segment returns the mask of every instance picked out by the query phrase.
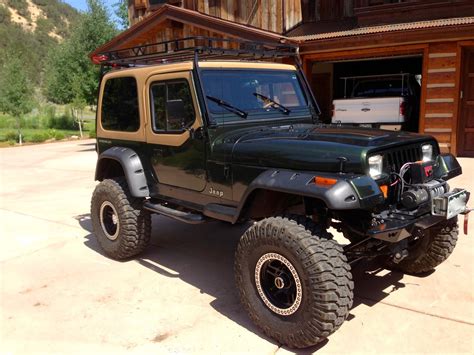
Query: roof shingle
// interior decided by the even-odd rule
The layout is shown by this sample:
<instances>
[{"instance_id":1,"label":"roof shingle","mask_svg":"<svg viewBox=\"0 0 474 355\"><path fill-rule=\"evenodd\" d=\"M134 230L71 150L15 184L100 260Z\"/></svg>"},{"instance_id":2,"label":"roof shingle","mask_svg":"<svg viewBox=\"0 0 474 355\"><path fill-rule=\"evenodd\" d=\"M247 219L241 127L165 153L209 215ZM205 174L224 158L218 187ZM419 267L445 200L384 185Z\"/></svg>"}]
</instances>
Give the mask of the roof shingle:
<instances>
[{"instance_id":1,"label":"roof shingle","mask_svg":"<svg viewBox=\"0 0 474 355\"><path fill-rule=\"evenodd\" d=\"M356 28L345 30L332 32L316 33L300 36L289 36L292 40L301 41L303 42L308 41L328 39L342 37L379 33L419 29L439 27L465 25L474 24L474 16L466 17L443 19L426 21L422 21L385 25L365 27Z\"/></svg>"}]
</instances>

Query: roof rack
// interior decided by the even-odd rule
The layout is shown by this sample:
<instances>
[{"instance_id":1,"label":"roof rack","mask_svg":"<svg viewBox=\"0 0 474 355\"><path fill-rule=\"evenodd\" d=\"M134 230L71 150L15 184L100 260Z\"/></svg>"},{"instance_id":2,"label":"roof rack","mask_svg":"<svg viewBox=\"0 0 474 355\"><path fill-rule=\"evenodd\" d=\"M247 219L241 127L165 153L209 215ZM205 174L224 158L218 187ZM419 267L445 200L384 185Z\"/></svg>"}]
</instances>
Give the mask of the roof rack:
<instances>
[{"instance_id":1,"label":"roof rack","mask_svg":"<svg viewBox=\"0 0 474 355\"><path fill-rule=\"evenodd\" d=\"M241 60L270 60L288 58L293 59L300 73L312 102L310 106L314 108L319 116L321 112L303 70L298 46L285 43L254 42L245 40L220 38L200 36L192 36L183 38L143 45L112 51L101 52L91 57L92 61L96 64L101 65L101 79L109 67L130 67L188 61L194 61L194 72L197 84L201 87L201 92L204 92L200 75L199 60L208 60L236 59ZM204 113L209 123L207 101L203 99Z\"/></svg>"},{"instance_id":2,"label":"roof rack","mask_svg":"<svg viewBox=\"0 0 474 355\"><path fill-rule=\"evenodd\" d=\"M243 40L218 38L199 36L193 36L172 40L143 45L111 51L98 53L91 58L94 63L106 66L114 66L125 67L156 64L194 60L197 54L200 60L221 59L260 60L294 57L298 57L298 47L290 44L280 44L261 42L252 42Z\"/></svg>"}]
</instances>

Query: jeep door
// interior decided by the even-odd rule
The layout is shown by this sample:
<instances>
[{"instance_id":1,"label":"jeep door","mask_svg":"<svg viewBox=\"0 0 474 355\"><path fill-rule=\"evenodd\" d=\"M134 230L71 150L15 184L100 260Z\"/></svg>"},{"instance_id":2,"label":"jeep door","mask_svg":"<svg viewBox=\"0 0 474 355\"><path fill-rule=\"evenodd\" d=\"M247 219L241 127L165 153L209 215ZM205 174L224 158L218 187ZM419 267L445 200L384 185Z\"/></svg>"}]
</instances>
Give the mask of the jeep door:
<instances>
[{"instance_id":1,"label":"jeep door","mask_svg":"<svg viewBox=\"0 0 474 355\"><path fill-rule=\"evenodd\" d=\"M164 74L152 75L145 86L148 123L146 130L146 138L148 145L150 161L159 183L175 187L180 187L196 191L203 191L206 185L205 142L201 135L192 133L202 127L202 120L198 106L191 73L186 71Z\"/></svg>"}]
</instances>

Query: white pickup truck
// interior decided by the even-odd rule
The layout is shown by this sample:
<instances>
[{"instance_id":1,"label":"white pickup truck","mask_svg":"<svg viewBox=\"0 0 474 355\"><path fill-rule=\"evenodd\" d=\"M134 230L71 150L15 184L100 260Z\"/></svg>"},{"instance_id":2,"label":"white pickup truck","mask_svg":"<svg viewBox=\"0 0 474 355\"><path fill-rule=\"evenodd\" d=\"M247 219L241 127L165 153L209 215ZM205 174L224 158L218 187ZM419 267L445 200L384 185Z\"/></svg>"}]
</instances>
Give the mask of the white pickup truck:
<instances>
[{"instance_id":1,"label":"white pickup truck","mask_svg":"<svg viewBox=\"0 0 474 355\"><path fill-rule=\"evenodd\" d=\"M419 113L420 85L415 76L415 75L404 73L403 74L345 77L341 78L344 82L344 99L333 100L333 113L332 122L336 123L393 130L412 130L417 131L417 125ZM351 87L351 93L348 98L347 90Z\"/></svg>"}]
</instances>

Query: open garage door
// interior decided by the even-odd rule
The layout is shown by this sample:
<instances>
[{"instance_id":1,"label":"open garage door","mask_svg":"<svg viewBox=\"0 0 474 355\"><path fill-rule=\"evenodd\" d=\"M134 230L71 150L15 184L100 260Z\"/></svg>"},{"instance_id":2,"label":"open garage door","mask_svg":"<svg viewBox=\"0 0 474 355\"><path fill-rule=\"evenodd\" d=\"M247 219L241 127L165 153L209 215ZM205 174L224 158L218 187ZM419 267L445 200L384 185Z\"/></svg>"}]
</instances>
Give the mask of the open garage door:
<instances>
[{"instance_id":1,"label":"open garage door","mask_svg":"<svg viewBox=\"0 0 474 355\"><path fill-rule=\"evenodd\" d=\"M321 108L323 122L339 121L349 124L360 124L368 126L391 129L401 129L413 131L418 131L421 94L421 77L423 65L423 56L419 55L382 57L324 62L314 62L312 68L312 86ZM344 119L338 119L338 115Z\"/></svg>"}]
</instances>

